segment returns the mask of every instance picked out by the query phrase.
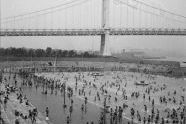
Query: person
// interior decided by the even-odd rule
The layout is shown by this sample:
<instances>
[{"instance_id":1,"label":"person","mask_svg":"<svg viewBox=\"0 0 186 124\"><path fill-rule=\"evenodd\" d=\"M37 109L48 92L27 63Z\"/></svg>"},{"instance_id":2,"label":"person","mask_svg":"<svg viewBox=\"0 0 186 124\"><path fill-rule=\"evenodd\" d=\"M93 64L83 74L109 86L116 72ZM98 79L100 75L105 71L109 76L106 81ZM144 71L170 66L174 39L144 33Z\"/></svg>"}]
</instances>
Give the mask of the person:
<instances>
[{"instance_id":1,"label":"person","mask_svg":"<svg viewBox=\"0 0 186 124\"><path fill-rule=\"evenodd\" d=\"M72 106L69 107L70 116L70 118L73 110Z\"/></svg>"},{"instance_id":2,"label":"person","mask_svg":"<svg viewBox=\"0 0 186 124\"><path fill-rule=\"evenodd\" d=\"M67 116L67 124L71 123L70 122L70 118L71 117Z\"/></svg>"},{"instance_id":3,"label":"person","mask_svg":"<svg viewBox=\"0 0 186 124\"><path fill-rule=\"evenodd\" d=\"M7 103L8 99L5 95L4 100L4 108L6 112L7 107Z\"/></svg>"},{"instance_id":4,"label":"person","mask_svg":"<svg viewBox=\"0 0 186 124\"><path fill-rule=\"evenodd\" d=\"M46 120L49 120L48 116L49 118L49 109L50 108L46 107Z\"/></svg>"},{"instance_id":5,"label":"person","mask_svg":"<svg viewBox=\"0 0 186 124\"><path fill-rule=\"evenodd\" d=\"M82 103L81 109L83 113L84 110L84 105Z\"/></svg>"},{"instance_id":6,"label":"person","mask_svg":"<svg viewBox=\"0 0 186 124\"><path fill-rule=\"evenodd\" d=\"M15 124L20 124L19 120L17 118L15 121Z\"/></svg>"}]
</instances>

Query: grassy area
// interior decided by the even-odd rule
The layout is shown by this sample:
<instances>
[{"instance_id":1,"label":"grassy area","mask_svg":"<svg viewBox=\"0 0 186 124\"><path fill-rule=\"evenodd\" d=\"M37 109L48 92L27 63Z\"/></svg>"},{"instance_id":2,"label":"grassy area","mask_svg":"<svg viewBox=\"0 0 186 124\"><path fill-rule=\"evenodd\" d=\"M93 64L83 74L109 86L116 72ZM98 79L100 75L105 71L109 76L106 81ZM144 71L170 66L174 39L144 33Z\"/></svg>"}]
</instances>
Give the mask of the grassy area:
<instances>
[{"instance_id":1,"label":"grassy area","mask_svg":"<svg viewBox=\"0 0 186 124\"><path fill-rule=\"evenodd\" d=\"M181 73L184 73L180 70L180 66L179 62L171 61L150 60L134 59L125 59L127 58L121 59L113 57L96 57L92 58L70 57L61 57L57 58L57 66L73 66L77 65L81 66L81 65L89 67L96 67L113 68L122 65L134 65L128 68L135 68L135 70L138 70L138 65L146 67L141 70L143 70L146 68L147 68L148 72L155 73L155 74L176 76L180 76L184 75ZM32 57L34 58L28 57L13 57L9 56L9 57L0 56L0 68L12 67L32 66L33 65L35 66L48 65L48 62L52 62L52 64L55 60L55 58L53 57ZM170 73L170 74L168 73L169 71Z\"/></svg>"},{"instance_id":2,"label":"grassy area","mask_svg":"<svg viewBox=\"0 0 186 124\"><path fill-rule=\"evenodd\" d=\"M61 58L57 58L57 61L85 61L100 62L114 62L118 61L118 59L113 57L98 57L92 58L76 57L59 57ZM9 56L9 57L0 56L0 60L1 62L10 61L54 61L55 59L54 57L32 57L34 58L28 57L13 57Z\"/></svg>"},{"instance_id":3,"label":"grassy area","mask_svg":"<svg viewBox=\"0 0 186 124\"><path fill-rule=\"evenodd\" d=\"M154 60L150 60L134 59L121 59L114 57L96 57L92 58L80 57L59 57L58 59L57 57L57 61L82 61L99 62L119 62L128 63L145 64L162 65L176 66L177 67L179 66L179 62L171 61L166 61ZM6 57L4 56L0 56L0 62L13 61L54 61L55 59L54 57L31 57L33 58L29 57L14 57L10 56Z\"/></svg>"}]
</instances>

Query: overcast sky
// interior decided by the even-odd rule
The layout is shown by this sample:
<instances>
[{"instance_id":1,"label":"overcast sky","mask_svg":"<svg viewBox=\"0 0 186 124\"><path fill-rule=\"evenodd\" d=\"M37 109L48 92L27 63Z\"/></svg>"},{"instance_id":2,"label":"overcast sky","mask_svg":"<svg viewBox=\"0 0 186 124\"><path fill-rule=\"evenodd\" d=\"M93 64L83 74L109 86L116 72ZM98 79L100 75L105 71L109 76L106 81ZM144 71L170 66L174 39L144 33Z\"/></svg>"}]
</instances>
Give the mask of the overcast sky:
<instances>
[{"instance_id":1,"label":"overcast sky","mask_svg":"<svg viewBox=\"0 0 186 124\"><path fill-rule=\"evenodd\" d=\"M57 28L58 26L61 28L76 28L91 27L95 28L100 27L100 20L101 15L100 10L100 0L90 0L90 2L80 5L79 9L76 5L74 9L69 9L65 11L61 11L55 12L34 20L35 17L29 20L29 18L25 21L19 21L16 26L26 28L51 28L49 25L53 26L52 28ZM2 37L1 40L2 41L1 46L4 47L12 47L45 48L48 46L55 48L67 49L88 50L99 50L100 44L100 37L38 37L8 37ZM125 48L141 48L156 49L160 49L177 52L186 56L186 36L119 36L115 37L111 37L109 45L107 49L109 49L112 51L119 51ZM14 16L54 6L61 4L61 3L71 1L69 0L1 0L1 18L5 18L10 16ZM140 0L147 3L182 15L186 16L186 0ZM132 19L126 20L127 12L127 7L123 6L122 9L117 6L118 5L113 6L111 5L110 11L111 9L110 23L111 27L124 27L128 24L130 28L132 24ZM139 18L139 11L135 11L135 16L134 27L150 27L151 25L156 26L162 26L161 22L153 21L154 17L150 15L148 19L143 12ZM167 26L173 27L176 26L176 22L167 22ZM10 24L4 24L3 27L12 28L13 22ZM129 7L128 14L131 16L133 12ZM149 20L148 24L144 23L140 24L139 22L143 22ZM139 6L134 3L131 3L132 5ZM186 28L185 23L182 28ZM122 10L121 14L118 10ZM51 21L52 17L55 21ZM37 21L40 23L33 23ZM145 9L149 9L142 6ZM73 17L69 16L73 14ZM127 0L122 0L125 2ZM90 13L92 14L90 17ZM181 19L182 21L186 21Z\"/></svg>"}]
</instances>

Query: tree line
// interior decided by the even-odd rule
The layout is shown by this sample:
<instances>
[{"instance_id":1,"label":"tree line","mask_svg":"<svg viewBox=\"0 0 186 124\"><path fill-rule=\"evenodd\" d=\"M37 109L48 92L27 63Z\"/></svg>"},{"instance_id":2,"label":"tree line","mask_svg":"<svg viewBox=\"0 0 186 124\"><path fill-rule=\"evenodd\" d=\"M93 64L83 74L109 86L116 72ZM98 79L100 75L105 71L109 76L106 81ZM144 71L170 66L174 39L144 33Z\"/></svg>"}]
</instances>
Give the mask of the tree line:
<instances>
[{"instance_id":1,"label":"tree line","mask_svg":"<svg viewBox=\"0 0 186 124\"><path fill-rule=\"evenodd\" d=\"M97 56L99 55L94 52L91 53L87 51L83 52L80 52L80 53L74 50L68 50L54 49L50 48L52 47L48 47L45 49L34 49L28 48L30 49L26 48L17 48L12 47L8 48L0 48L0 56L4 56L21 57L99 57Z\"/></svg>"}]
</instances>

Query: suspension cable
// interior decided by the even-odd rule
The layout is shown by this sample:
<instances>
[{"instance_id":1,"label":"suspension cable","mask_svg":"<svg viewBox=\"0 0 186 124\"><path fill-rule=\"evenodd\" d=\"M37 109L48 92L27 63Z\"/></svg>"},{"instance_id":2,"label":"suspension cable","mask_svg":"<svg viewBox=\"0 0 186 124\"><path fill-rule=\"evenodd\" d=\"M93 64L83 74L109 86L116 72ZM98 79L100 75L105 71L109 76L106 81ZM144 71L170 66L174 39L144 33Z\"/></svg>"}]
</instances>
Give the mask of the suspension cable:
<instances>
[{"instance_id":1,"label":"suspension cable","mask_svg":"<svg viewBox=\"0 0 186 124\"><path fill-rule=\"evenodd\" d=\"M136 2L142 4L149 7L163 12L176 16L181 17L186 19L186 16L181 15L170 11L159 8L146 3L138 0L131 0Z\"/></svg>"},{"instance_id":2,"label":"suspension cable","mask_svg":"<svg viewBox=\"0 0 186 124\"><path fill-rule=\"evenodd\" d=\"M76 0L76 1L80 1L82 2L72 4L71 6L68 6L64 8L59 8L55 10L43 13L37 15L33 15L28 17L24 16L23 18L17 18L16 21L18 20L22 20L26 18L32 18L33 17L45 15L59 11L65 10L66 9L71 8L75 6L83 4L91 0L82 0L84 1L80 0ZM5 21L2 23L8 23L14 21L12 20L7 20L9 21Z\"/></svg>"},{"instance_id":3,"label":"suspension cable","mask_svg":"<svg viewBox=\"0 0 186 124\"><path fill-rule=\"evenodd\" d=\"M17 18L31 15L39 13L53 10L58 9L62 7L70 5L79 1L82 1L80 0L71 0L70 2L61 4L51 7L39 10L27 13L14 16L6 17L1 20L8 20L13 18L17 19Z\"/></svg>"},{"instance_id":4,"label":"suspension cable","mask_svg":"<svg viewBox=\"0 0 186 124\"><path fill-rule=\"evenodd\" d=\"M116 1L120 3L120 4L124 4L129 7L133 9L139 9L145 13L151 14L157 16L161 16L163 15L155 13L145 10L146 9L141 9L135 6L128 3L124 2L121 0L114 0ZM165 18L179 22L185 24L185 22L180 20L174 19L169 17L165 17ZM164 11L159 11L162 12ZM165 16L163 16L163 17L164 17Z\"/></svg>"}]
</instances>

